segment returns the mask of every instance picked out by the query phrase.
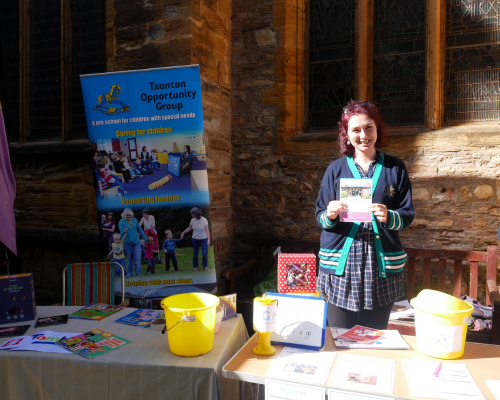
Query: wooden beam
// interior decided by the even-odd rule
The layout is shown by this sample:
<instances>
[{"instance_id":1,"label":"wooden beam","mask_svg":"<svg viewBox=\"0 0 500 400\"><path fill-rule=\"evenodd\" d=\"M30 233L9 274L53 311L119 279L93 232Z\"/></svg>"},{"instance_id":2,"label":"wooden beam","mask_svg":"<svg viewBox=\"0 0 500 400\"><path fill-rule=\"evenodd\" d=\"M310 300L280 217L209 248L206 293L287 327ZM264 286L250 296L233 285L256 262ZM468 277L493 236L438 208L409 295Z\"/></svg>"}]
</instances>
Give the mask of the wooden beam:
<instances>
[{"instance_id":1,"label":"wooden beam","mask_svg":"<svg viewBox=\"0 0 500 400\"><path fill-rule=\"evenodd\" d=\"M373 100L373 11L374 7L373 0L356 0L355 19L355 100Z\"/></svg>"},{"instance_id":2,"label":"wooden beam","mask_svg":"<svg viewBox=\"0 0 500 400\"><path fill-rule=\"evenodd\" d=\"M426 2L426 62L425 115L425 123L428 128L437 129L442 126L444 117L444 86L445 64L445 29L446 7L446 0L434 0Z\"/></svg>"},{"instance_id":3,"label":"wooden beam","mask_svg":"<svg viewBox=\"0 0 500 400\"><path fill-rule=\"evenodd\" d=\"M19 66L20 80L20 84L19 88L20 92L20 116L19 137L19 141L23 143L27 142L29 137L29 50L30 20L29 11L31 0L20 0L19 5L19 43L20 61Z\"/></svg>"},{"instance_id":4,"label":"wooden beam","mask_svg":"<svg viewBox=\"0 0 500 400\"><path fill-rule=\"evenodd\" d=\"M72 66L72 30L71 9L70 0L61 0L61 102L62 124L62 140L67 142L70 138L71 122L71 108Z\"/></svg>"}]
</instances>

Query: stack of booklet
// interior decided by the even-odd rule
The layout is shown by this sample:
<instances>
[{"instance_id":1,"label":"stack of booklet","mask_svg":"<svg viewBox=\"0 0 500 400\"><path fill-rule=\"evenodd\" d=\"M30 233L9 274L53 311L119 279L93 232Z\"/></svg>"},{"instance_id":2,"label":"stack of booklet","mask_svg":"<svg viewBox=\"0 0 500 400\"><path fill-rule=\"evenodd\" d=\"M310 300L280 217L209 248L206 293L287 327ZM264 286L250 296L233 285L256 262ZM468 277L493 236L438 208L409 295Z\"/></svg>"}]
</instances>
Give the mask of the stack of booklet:
<instances>
[{"instance_id":1,"label":"stack of booklet","mask_svg":"<svg viewBox=\"0 0 500 400\"><path fill-rule=\"evenodd\" d=\"M375 330L359 326L356 326L350 330L341 328L337 328L331 327L330 330L336 346L338 348L378 349L402 349L400 350L410 349L410 347L397 330Z\"/></svg>"}]
</instances>

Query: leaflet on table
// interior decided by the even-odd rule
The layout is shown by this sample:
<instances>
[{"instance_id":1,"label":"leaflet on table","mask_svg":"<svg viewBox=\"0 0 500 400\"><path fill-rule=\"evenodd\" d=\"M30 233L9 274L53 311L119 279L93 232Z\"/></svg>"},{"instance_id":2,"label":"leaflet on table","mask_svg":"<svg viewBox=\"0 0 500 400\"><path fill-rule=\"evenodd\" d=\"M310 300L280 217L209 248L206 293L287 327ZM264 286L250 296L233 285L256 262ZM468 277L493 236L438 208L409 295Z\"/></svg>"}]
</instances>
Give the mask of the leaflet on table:
<instances>
[{"instance_id":1,"label":"leaflet on table","mask_svg":"<svg viewBox=\"0 0 500 400\"><path fill-rule=\"evenodd\" d=\"M151 322L164 315L164 311L151 310L147 310L139 309L123 317L116 320L115 322L136 326L144 328L149 326Z\"/></svg>"},{"instance_id":2,"label":"leaflet on table","mask_svg":"<svg viewBox=\"0 0 500 400\"><path fill-rule=\"evenodd\" d=\"M102 333L92 336L83 338L79 336L67 337L57 345L76 354L83 356L89 359L92 359L118 349L132 342L132 341L120 337L108 332L101 332Z\"/></svg>"},{"instance_id":3,"label":"leaflet on table","mask_svg":"<svg viewBox=\"0 0 500 400\"><path fill-rule=\"evenodd\" d=\"M30 328L30 325L16 325L18 326L13 326L2 328L0 328L0 338L11 337L11 336L22 335Z\"/></svg>"},{"instance_id":4,"label":"leaflet on table","mask_svg":"<svg viewBox=\"0 0 500 400\"><path fill-rule=\"evenodd\" d=\"M325 400L325 388L310 386L282 381L267 379L265 381L265 400Z\"/></svg>"},{"instance_id":5,"label":"leaflet on table","mask_svg":"<svg viewBox=\"0 0 500 400\"><path fill-rule=\"evenodd\" d=\"M30 340L28 340L29 336L22 336L23 339L21 344L7 349L14 351L35 351L42 352L63 353L67 353L68 351L55 345L61 338L65 337L78 335L80 333L58 332L47 330L42 330L32 335ZM21 338L14 338L4 344L14 341ZM0 346L0 349L6 349L6 347Z\"/></svg>"},{"instance_id":6,"label":"leaflet on table","mask_svg":"<svg viewBox=\"0 0 500 400\"><path fill-rule=\"evenodd\" d=\"M393 395L394 388L395 360L360 356L341 353L335 367L330 380L329 385L349 389Z\"/></svg>"},{"instance_id":7,"label":"leaflet on table","mask_svg":"<svg viewBox=\"0 0 500 400\"><path fill-rule=\"evenodd\" d=\"M355 222L370 222L372 217L368 208L372 205L372 179L340 179L340 201L344 202L347 206L347 211L340 212L340 221Z\"/></svg>"},{"instance_id":8,"label":"leaflet on table","mask_svg":"<svg viewBox=\"0 0 500 400\"><path fill-rule=\"evenodd\" d=\"M500 400L500 381L498 380L485 380L485 381L488 386L490 390L493 394L496 400Z\"/></svg>"},{"instance_id":9,"label":"leaflet on table","mask_svg":"<svg viewBox=\"0 0 500 400\"><path fill-rule=\"evenodd\" d=\"M115 306L113 305L101 303L92 303L85 307L70 315L70 318L83 319L101 320L106 317L122 309L125 306L119 305Z\"/></svg>"},{"instance_id":10,"label":"leaflet on table","mask_svg":"<svg viewBox=\"0 0 500 400\"><path fill-rule=\"evenodd\" d=\"M335 346L338 348L350 348L373 349L399 349L403 350L411 348L401 335L397 330L382 330L383 336L371 342L367 343L360 342L339 338L339 335L346 333L348 329L330 327L330 331L335 342Z\"/></svg>"},{"instance_id":11,"label":"leaflet on table","mask_svg":"<svg viewBox=\"0 0 500 400\"><path fill-rule=\"evenodd\" d=\"M336 353L332 352L325 352L301 349L297 348L285 347L278 358L276 359L266 375L274 377L313 384L325 384L335 358Z\"/></svg>"},{"instance_id":12,"label":"leaflet on table","mask_svg":"<svg viewBox=\"0 0 500 400\"><path fill-rule=\"evenodd\" d=\"M368 343L376 340L383 336L384 332L382 331L357 325L344 333L338 336L339 339L345 339L364 343Z\"/></svg>"},{"instance_id":13,"label":"leaflet on table","mask_svg":"<svg viewBox=\"0 0 500 400\"><path fill-rule=\"evenodd\" d=\"M466 364L454 364L442 363L437 377L435 377L435 372L440 362L405 360L403 358L402 363L406 379L411 396L416 397L435 398L449 400L459 400L463 399L474 400L484 400L484 397L471 375Z\"/></svg>"},{"instance_id":14,"label":"leaflet on table","mask_svg":"<svg viewBox=\"0 0 500 400\"><path fill-rule=\"evenodd\" d=\"M68 321L69 314L65 314L65 315L52 316L48 317L44 317L38 318L34 327L35 328L51 326L56 325L66 324Z\"/></svg>"}]
</instances>

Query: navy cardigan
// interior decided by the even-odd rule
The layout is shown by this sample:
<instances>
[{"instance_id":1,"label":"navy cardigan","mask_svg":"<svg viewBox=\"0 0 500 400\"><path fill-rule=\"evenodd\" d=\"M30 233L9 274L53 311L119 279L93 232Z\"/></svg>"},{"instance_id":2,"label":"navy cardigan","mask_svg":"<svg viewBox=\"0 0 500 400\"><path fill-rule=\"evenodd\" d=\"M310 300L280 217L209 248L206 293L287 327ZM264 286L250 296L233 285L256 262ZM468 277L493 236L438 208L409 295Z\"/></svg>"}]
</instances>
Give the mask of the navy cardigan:
<instances>
[{"instance_id":1,"label":"navy cardigan","mask_svg":"<svg viewBox=\"0 0 500 400\"><path fill-rule=\"evenodd\" d=\"M380 277L402 275L403 269L407 256L402 247L399 237L398 231L409 226L414 219L411 186L406 168L403 162L395 157L382 154L381 159L375 169L373 177L373 191L372 202L386 205L388 210L387 223L383 224L378 221L372 213L372 223L374 234L374 241ZM337 160L330 164L324 176L316 205L316 218L319 225L323 230L321 236L321 248L319 253L320 269L323 273L343 275L348 255L351 245L360 223L346 222L340 222L338 217L333 221L325 214L329 201L340 200L340 178L361 178L352 158L348 156Z\"/></svg>"}]
</instances>

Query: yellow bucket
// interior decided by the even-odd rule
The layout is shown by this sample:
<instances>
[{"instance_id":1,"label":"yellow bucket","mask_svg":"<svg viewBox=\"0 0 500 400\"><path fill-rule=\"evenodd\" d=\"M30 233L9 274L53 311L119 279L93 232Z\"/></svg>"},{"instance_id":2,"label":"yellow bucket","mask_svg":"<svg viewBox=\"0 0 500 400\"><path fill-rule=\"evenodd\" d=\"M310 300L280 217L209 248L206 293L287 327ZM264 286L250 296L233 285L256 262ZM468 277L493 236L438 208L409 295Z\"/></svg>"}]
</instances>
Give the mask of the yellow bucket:
<instances>
[{"instance_id":1,"label":"yellow bucket","mask_svg":"<svg viewBox=\"0 0 500 400\"><path fill-rule=\"evenodd\" d=\"M161 306L165 310L165 314L169 346L171 352L179 356L191 357L201 355L207 353L213 348L216 311L216 307L219 303L219 297L206 293L183 293L164 298L161 302Z\"/></svg>"},{"instance_id":2,"label":"yellow bucket","mask_svg":"<svg viewBox=\"0 0 500 400\"><path fill-rule=\"evenodd\" d=\"M435 290L425 289L420 292L418 296L412 299L410 303L415 310L415 322L417 346L420 352L432 357L444 359L454 359L459 358L463 355L467 331L467 322L474 309L473 306L455 297Z\"/></svg>"}]
</instances>

